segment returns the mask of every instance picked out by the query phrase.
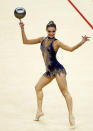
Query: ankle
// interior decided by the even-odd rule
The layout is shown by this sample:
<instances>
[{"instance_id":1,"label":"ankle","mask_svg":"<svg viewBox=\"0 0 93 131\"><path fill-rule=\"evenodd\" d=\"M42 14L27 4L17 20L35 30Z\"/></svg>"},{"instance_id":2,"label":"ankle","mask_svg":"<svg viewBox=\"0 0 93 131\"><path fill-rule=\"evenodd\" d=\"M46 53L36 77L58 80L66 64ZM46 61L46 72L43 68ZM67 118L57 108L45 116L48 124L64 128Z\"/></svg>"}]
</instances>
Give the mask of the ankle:
<instances>
[{"instance_id":1,"label":"ankle","mask_svg":"<svg viewBox=\"0 0 93 131\"><path fill-rule=\"evenodd\" d=\"M42 112L42 110L38 109L37 112L38 113Z\"/></svg>"},{"instance_id":2,"label":"ankle","mask_svg":"<svg viewBox=\"0 0 93 131\"><path fill-rule=\"evenodd\" d=\"M71 113L70 112L69 117L74 117L74 115L75 114Z\"/></svg>"}]
</instances>

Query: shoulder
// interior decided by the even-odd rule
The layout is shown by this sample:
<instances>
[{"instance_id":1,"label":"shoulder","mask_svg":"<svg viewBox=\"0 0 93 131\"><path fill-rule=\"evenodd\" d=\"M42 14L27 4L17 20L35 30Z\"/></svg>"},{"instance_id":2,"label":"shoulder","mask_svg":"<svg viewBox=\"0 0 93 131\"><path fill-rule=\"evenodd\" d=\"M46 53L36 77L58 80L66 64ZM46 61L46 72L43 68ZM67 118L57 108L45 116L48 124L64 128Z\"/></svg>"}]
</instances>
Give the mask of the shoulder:
<instances>
[{"instance_id":1,"label":"shoulder","mask_svg":"<svg viewBox=\"0 0 93 131\"><path fill-rule=\"evenodd\" d=\"M57 39L56 42L58 47L62 46L63 45L63 41L62 43L61 41Z\"/></svg>"},{"instance_id":2,"label":"shoulder","mask_svg":"<svg viewBox=\"0 0 93 131\"><path fill-rule=\"evenodd\" d=\"M45 36L41 36L43 37L39 37L40 44L45 38Z\"/></svg>"},{"instance_id":3,"label":"shoulder","mask_svg":"<svg viewBox=\"0 0 93 131\"><path fill-rule=\"evenodd\" d=\"M62 43L60 40L56 39L55 42L58 47L60 47L60 43L61 45Z\"/></svg>"}]
</instances>

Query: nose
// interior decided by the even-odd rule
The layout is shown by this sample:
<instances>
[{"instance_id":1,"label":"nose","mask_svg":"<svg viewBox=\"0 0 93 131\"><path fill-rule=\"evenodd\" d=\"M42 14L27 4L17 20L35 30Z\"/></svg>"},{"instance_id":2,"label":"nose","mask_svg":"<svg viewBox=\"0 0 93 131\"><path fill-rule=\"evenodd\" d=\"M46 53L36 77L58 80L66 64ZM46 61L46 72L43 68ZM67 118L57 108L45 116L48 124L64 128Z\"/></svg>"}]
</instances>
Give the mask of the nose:
<instances>
[{"instance_id":1,"label":"nose","mask_svg":"<svg viewBox=\"0 0 93 131\"><path fill-rule=\"evenodd\" d=\"M50 31L50 35L53 35L55 33L51 32Z\"/></svg>"}]
</instances>

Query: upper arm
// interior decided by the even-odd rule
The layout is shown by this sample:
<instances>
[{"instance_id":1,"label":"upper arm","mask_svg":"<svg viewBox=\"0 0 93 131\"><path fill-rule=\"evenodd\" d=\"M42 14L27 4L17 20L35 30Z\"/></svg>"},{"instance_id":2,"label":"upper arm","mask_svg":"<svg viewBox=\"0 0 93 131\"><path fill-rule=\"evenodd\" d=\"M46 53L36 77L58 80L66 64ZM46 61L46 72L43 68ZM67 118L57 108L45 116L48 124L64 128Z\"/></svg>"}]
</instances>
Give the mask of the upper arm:
<instances>
[{"instance_id":1,"label":"upper arm","mask_svg":"<svg viewBox=\"0 0 93 131\"><path fill-rule=\"evenodd\" d=\"M25 44L36 44L41 43L41 41L45 38L43 37L37 37L39 38L31 39L26 41Z\"/></svg>"},{"instance_id":2,"label":"upper arm","mask_svg":"<svg viewBox=\"0 0 93 131\"><path fill-rule=\"evenodd\" d=\"M60 41L58 41L58 45L60 49L61 47L63 49L71 52L72 51L72 47L69 46Z\"/></svg>"}]
</instances>

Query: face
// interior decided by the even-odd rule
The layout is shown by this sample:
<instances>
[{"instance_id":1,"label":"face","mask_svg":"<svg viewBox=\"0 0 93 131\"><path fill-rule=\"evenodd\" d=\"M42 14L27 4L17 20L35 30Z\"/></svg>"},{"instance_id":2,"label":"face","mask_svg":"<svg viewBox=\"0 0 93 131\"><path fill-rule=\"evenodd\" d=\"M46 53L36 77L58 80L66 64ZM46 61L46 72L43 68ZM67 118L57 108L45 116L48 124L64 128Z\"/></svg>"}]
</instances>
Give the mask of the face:
<instances>
[{"instance_id":1,"label":"face","mask_svg":"<svg viewBox=\"0 0 93 131\"><path fill-rule=\"evenodd\" d=\"M51 38L55 36L56 31L55 27L48 27L47 32L48 36Z\"/></svg>"}]
</instances>

